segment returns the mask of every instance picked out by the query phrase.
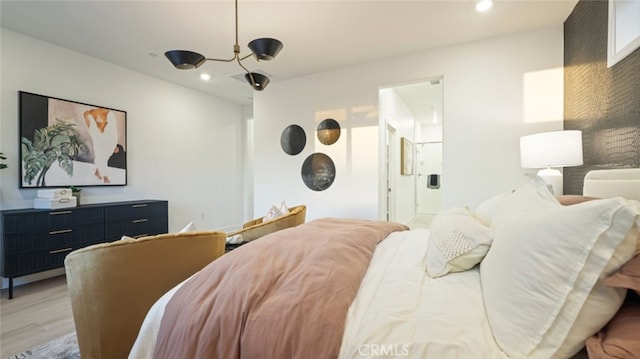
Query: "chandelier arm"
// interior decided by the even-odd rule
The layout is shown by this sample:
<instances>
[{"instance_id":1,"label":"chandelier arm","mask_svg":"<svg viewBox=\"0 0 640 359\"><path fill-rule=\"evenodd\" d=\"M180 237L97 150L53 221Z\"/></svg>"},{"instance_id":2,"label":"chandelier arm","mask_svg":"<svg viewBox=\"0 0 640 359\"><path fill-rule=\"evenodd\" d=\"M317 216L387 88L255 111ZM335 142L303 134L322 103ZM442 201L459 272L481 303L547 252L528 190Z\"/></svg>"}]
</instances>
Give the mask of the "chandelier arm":
<instances>
[{"instance_id":1,"label":"chandelier arm","mask_svg":"<svg viewBox=\"0 0 640 359\"><path fill-rule=\"evenodd\" d=\"M243 57L239 58L240 61L242 61L248 58L253 56L253 54L249 54Z\"/></svg>"},{"instance_id":2,"label":"chandelier arm","mask_svg":"<svg viewBox=\"0 0 640 359\"><path fill-rule=\"evenodd\" d=\"M242 68L246 71L249 76L250 77L252 86L255 86L256 84L255 80L252 73L244 66L243 66L239 57L235 57L237 58L237 62L241 68Z\"/></svg>"},{"instance_id":3,"label":"chandelier arm","mask_svg":"<svg viewBox=\"0 0 640 359\"><path fill-rule=\"evenodd\" d=\"M234 61L237 57L237 55L230 59L223 59L209 58L205 58L205 61L209 61L224 62L230 62Z\"/></svg>"}]
</instances>

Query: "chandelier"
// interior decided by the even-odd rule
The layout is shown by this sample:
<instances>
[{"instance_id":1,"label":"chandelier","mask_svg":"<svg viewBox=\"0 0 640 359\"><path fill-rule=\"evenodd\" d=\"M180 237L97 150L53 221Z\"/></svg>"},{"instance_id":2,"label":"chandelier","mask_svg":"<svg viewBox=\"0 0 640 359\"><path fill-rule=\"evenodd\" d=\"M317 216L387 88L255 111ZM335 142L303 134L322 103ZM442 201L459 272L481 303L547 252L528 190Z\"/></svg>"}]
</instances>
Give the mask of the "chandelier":
<instances>
[{"instance_id":1,"label":"chandelier","mask_svg":"<svg viewBox=\"0 0 640 359\"><path fill-rule=\"evenodd\" d=\"M242 57L240 54L240 47L238 43L238 0L235 0L235 43L233 47L234 54L232 58L228 59L207 58L202 54L186 50L172 50L165 52L165 55L175 68L182 70L195 69L199 67L206 61L229 62L237 61L238 64L246 73L244 77L254 90L261 91L267 86L270 81L268 77L261 74L249 71L242 63L242 61L253 55L257 61L266 60L272 60L280 52L283 47L282 42L276 39L270 38L261 38L255 39L249 42L248 46L252 53Z\"/></svg>"}]
</instances>

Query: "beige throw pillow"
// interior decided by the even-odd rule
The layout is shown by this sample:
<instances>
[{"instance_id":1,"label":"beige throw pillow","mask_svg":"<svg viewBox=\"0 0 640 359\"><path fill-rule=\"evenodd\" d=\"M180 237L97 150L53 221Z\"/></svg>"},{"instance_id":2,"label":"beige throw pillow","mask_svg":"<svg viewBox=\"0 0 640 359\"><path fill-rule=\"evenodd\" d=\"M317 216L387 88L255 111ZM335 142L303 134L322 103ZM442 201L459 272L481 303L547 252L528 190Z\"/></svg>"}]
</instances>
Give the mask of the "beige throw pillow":
<instances>
[{"instance_id":1,"label":"beige throw pillow","mask_svg":"<svg viewBox=\"0 0 640 359\"><path fill-rule=\"evenodd\" d=\"M466 271L479 263L483 259L490 247L493 237L492 230L475 218L467 208L452 208L437 215L432 222L429 229L429 239L427 245L427 253L426 270L430 277L436 278L452 272Z\"/></svg>"}]
</instances>

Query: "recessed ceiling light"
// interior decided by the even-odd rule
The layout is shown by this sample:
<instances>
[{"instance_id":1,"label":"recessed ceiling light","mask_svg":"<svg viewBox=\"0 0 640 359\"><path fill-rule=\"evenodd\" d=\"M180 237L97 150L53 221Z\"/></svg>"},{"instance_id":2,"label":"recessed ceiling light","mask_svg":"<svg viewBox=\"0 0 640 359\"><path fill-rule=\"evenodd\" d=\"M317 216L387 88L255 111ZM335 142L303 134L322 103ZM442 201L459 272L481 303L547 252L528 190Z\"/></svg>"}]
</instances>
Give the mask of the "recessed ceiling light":
<instances>
[{"instance_id":1,"label":"recessed ceiling light","mask_svg":"<svg viewBox=\"0 0 640 359\"><path fill-rule=\"evenodd\" d=\"M477 2L475 7L476 11L480 12L484 12L489 10L492 6L493 5L493 1L491 0L481 0Z\"/></svg>"},{"instance_id":2,"label":"recessed ceiling light","mask_svg":"<svg viewBox=\"0 0 640 359\"><path fill-rule=\"evenodd\" d=\"M209 74L205 73L201 73L200 76L200 77L203 81L207 81L210 80L211 76Z\"/></svg>"}]
</instances>

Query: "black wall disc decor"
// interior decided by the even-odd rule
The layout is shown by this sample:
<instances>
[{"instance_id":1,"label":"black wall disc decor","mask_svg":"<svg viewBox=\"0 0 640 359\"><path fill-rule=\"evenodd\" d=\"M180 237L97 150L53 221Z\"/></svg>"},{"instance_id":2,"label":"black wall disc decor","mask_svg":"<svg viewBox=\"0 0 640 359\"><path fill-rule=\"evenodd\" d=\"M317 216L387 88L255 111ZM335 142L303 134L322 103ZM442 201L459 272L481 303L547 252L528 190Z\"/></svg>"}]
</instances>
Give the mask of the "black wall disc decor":
<instances>
[{"instance_id":1,"label":"black wall disc decor","mask_svg":"<svg viewBox=\"0 0 640 359\"><path fill-rule=\"evenodd\" d=\"M336 120L332 119L326 119L321 121L317 128L317 135L318 139L322 144L326 145L330 145L336 142L339 138L341 133L341 129L340 125Z\"/></svg>"},{"instance_id":2,"label":"black wall disc decor","mask_svg":"<svg viewBox=\"0 0 640 359\"><path fill-rule=\"evenodd\" d=\"M290 125L284 129L281 135L280 143L282 148L284 152L290 155L296 155L300 153L304 148L306 144L306 135L304 130L300 126L296 125Z\"/></svg>"},{"instance_id":3,"label":"black wall disc decor","mask_svg":"<svg viewBox=\"0 0 640 359\"><path fill-rule=\"evenodd\" d=\"M330 187L334 181L336 173L334 162L332 161L330 157L322 153L315 153L308 156L302 165L301 174L303 181L308 188L315 191L323 191Z\"/></svg>"}]
</instances>

